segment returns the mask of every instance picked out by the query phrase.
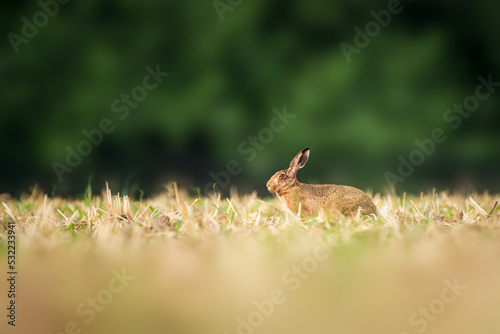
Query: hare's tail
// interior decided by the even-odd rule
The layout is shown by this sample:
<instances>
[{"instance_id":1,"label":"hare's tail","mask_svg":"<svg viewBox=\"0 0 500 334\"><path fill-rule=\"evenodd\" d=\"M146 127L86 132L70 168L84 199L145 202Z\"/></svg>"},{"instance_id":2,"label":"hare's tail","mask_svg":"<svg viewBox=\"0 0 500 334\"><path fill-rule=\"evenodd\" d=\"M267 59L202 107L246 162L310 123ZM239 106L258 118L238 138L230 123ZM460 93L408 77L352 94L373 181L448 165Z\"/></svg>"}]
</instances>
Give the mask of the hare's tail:
<instances>
[{"instance_id":1,"label":"hare's tail","mask_svg":"<svg viewBox=\"0 0 500 334\"><path fill-rule=\"evenodd\" d=\"M388 216L389 212L389 207L390 206L386 205L384 206L379 209L378 213L381 217L385 217L384 218Z\"/></svg>"}]
</instances>

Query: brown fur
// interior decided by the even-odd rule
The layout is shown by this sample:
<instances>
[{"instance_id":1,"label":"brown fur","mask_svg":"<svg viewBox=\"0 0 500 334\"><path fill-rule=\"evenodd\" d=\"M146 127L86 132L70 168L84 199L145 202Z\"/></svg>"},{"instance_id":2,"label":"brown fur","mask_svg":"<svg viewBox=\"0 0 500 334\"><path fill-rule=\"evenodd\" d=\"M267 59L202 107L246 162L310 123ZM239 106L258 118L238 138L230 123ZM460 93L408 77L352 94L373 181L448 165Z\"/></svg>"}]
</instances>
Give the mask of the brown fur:
<instances>
[{"instance_id":1,"label":"brown fur","mask_svg":"<svg viewBox=\"0 0 500 334\"><path fill-rule=\"evenodd\" d=\"M335 214L350 215L355 215L359 210L362 215L376 214L377 208L369 196L359 189L350 186L326 184L324 185L312 185L299 182L296 177L297 171L304 166L308 159L310 150L307 148L297 154L290 164L288 169L279 171L274 174L267 183L269 191L276 194L289 210L296 214L299 210L299 206L302 214L309 216L313 216L320 211L330 212Z\"/></svg>"}]
</instances>

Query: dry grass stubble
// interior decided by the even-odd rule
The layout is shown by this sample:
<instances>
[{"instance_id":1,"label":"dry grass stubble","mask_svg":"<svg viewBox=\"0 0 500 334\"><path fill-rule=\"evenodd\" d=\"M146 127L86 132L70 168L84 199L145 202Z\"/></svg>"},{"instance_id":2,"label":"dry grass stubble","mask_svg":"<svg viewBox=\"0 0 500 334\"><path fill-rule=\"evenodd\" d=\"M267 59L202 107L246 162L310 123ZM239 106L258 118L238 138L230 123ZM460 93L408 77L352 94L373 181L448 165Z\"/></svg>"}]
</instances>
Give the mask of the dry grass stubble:
<instances>
[{"instance_id":1,"label":"dry grass stubble","mask_svg":"<svg viewBox=\"0 0 500 334\"><path fill-rule=\"evenodd\" d=\"M72 320L83 333L358 333L500 333L497 317L500 311L500 220L498 208L490 211L498 197L485 194L466 197L444 193L401 198L390 195L374 197L378 207L389 206L388 216L346 218L334 217L298 218L282 212L279 201L234 194L228 199L217 197L193 197L169 184L166 192L156 197L139 202L104 191L102 195L82 200L51 198L36 191L18 200L8 199L0 206L0 268L7 273L7 223L14 220L17 240L18 294L17 324L13 332L2 314L1 332L38 333L61 333ZM119 292L107 296L104 292L113 276L113 270L135 277ZM465 287L452 302L442 302L442 290L455 280ZM7 281L0 280L1 305L6 305ZM281 292L280 304L269 305L273 291ZM89 299L95 298L99 311L90 307ZM257 305L267 305L263 312Z\"/></svg>"}]
</instances>

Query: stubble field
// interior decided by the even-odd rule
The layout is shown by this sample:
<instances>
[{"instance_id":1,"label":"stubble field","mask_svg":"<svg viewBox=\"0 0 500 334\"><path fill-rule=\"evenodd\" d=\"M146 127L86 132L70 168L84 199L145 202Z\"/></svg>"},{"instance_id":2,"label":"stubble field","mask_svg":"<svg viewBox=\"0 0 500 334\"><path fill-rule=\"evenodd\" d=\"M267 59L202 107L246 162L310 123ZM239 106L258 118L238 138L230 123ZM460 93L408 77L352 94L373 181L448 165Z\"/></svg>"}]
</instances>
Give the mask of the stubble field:
<instances>
[{"instance_id":1,"label":"stubble field","mask_svg":"<svg viewBox=\"0 0 500 334\"><path fill-rule=\"evenodd\" d=\"M194 196L173 184L166 186L165 192L153 198L133 200L105 189L100 196L86 196L81 199L52 198L35 190L17 200L4 197L0 206L0 267L1 333L315 333L468 333L500 333L500 218L497 195L432 193L413 195L375 194L373 198L378 208L387 207L387 215L364 217L330 217L322 215L313 218L297 217L283 211L279 199L233 194L229 198ZM9 325L9 307L13 299L15 304L15 326ZM9 268L12 254L10 246L15 245L15 267ZM11 268L15 273L15 281L9 281ZM15 297L8 296L14 282Z\"/></svg>"}]
</instances>

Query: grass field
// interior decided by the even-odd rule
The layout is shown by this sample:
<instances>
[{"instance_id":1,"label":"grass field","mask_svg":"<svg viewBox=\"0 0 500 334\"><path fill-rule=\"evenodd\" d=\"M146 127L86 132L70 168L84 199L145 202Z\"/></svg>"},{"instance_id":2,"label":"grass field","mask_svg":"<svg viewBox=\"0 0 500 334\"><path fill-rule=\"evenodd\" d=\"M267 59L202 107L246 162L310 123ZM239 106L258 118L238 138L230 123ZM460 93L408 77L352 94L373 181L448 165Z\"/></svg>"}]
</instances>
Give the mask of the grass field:
<instances>
[{"instance_id":1,"label":"grass field","mask_svg":"<svg viewBox=\"0 0 500 334\"><path fill-rule=\"evenodd\" d=\"M193 196L171 184L162 195L138 201L105 190L101 196L86 196L81 199L51 198L37 191L18 199L0 198L0 269L1 333L247 333L396 333L500 333L500 210L495 204L499 197L486 194L453 195L446 193L432 193L414 196L374 195L377 208L388 207L387 216L349 218L320 216L313 218L299 218L284 212L278 199L234 194L229 198ZM9 235L16 235L16 327L8 325L9 288L7 248Z\"/></svg>"}]
</instances>

